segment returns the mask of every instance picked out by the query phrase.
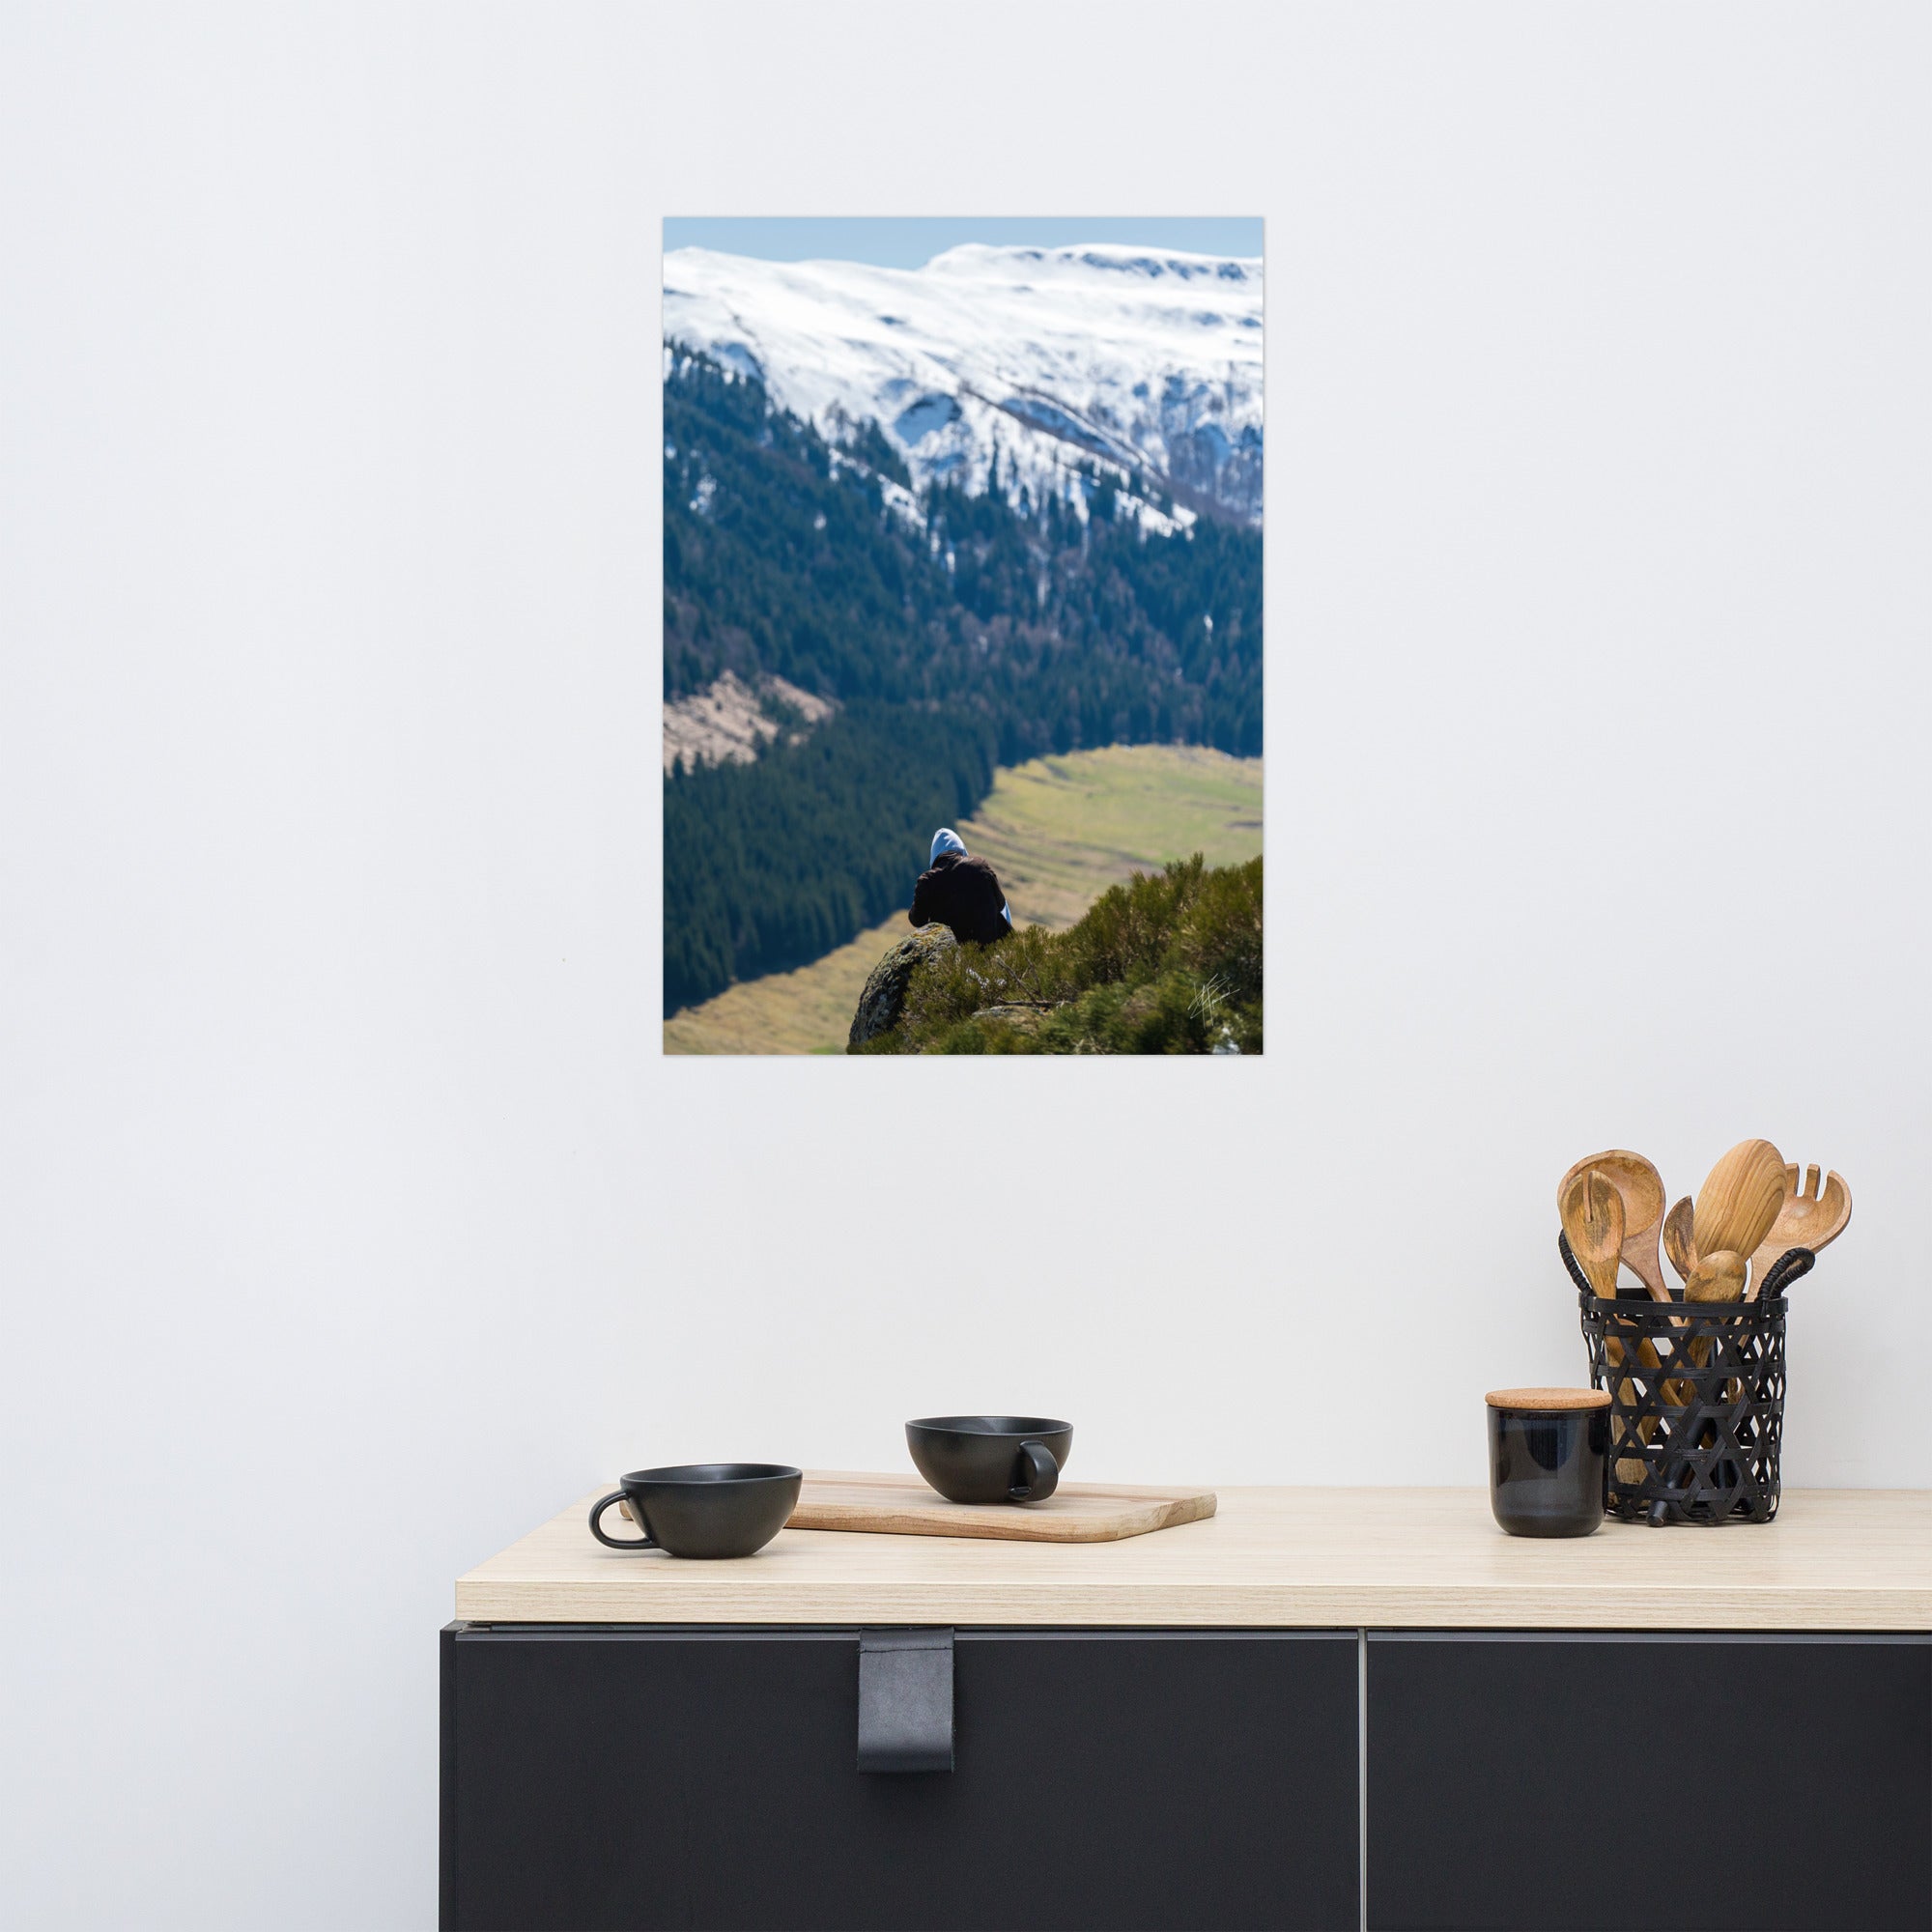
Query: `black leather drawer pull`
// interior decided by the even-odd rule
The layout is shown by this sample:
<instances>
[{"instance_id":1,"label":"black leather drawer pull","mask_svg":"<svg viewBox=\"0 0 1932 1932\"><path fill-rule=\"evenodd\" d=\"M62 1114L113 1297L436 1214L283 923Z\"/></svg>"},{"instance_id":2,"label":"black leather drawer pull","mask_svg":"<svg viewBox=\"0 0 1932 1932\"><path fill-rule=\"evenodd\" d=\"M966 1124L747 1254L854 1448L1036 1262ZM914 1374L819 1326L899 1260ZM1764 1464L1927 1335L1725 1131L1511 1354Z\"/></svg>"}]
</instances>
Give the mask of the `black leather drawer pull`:
<instances>
[{"instance_id":1,"label":"black leather drawer pull","mask_svg":"<svg viewBox=\"0 0 1932 1932\"><path fill-rule=\"evenodd\" d=\"M953 1634L951 1628L862 1632L860 1646L857 1765L862 1774L951 1773L953 1768Z\"/></svg>"}]
</instances>

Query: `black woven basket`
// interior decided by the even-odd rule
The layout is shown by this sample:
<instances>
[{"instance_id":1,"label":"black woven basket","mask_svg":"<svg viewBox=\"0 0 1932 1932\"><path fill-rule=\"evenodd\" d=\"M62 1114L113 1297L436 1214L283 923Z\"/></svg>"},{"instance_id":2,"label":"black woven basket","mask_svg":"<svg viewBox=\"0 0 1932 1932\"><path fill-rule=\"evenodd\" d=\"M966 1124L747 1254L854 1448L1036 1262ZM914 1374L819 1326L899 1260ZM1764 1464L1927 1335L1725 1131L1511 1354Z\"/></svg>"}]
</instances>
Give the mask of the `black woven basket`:
<instances>
[{"instance_id":1,"label":"black woven basket","mask_svg":"<svg viewBox=\"0 0 1932 1932\"><path fill-rule=\"evenodd\" d=\"M1612 1517L1657 1524L1773 1520L1780 1492L1779 1460L1785 1389L1786 1283L1809 1269L1810 1251L1793 1250L1755 1300L1719 1303L1599 1298L1584 1285L1578 1290L1581 1324L1590 1354L1592 1385L1611 1393L1607 1510Z\"/></svg>"}]
</instances>

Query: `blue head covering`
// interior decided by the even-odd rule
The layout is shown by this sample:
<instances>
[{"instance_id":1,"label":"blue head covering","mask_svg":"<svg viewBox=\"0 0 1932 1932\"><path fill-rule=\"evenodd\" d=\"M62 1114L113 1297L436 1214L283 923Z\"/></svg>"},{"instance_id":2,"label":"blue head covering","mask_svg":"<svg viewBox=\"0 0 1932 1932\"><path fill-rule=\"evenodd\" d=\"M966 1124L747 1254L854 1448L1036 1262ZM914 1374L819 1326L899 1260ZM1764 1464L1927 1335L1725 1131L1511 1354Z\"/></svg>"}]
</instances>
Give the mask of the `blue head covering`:
<instances>
[{"instance_id":1,"label":"blue head covering","mask_svg":"<svg viewBox=\"0 0 1932 1932\"><path fill-rule=\"evenodd\" d=\"M968 855L963 841L953 830L942 827L933 835L928 861L928 868L943 853L954 853L963 857ZM1003 901L1002 909L1009 926L1013 923L1009 903Z\"/></svg>"}]
</instances>

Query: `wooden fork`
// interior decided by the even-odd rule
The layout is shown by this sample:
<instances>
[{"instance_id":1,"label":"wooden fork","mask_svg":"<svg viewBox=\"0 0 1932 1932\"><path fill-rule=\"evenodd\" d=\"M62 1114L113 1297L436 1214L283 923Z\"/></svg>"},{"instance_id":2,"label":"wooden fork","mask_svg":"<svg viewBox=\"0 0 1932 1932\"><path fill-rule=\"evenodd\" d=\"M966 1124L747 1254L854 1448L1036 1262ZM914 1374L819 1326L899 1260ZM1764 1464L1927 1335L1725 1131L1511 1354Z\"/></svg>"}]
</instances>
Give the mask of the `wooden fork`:
<instances>
[{"instance_id":1,"label":"wooden fork","mask_svg":"<svg viewBox=\"0 0 1932 1932\"><path fill-rule=\"evenodd\" d=\"M1833 1171L1821 1182L1819 1166L1806 1168L1802 1186L1798 1164L1785 1164L1785 1194L1771 1231L1752 1254L1747 1299L1755 1299L1770 1269L1790 1248L1803 1246L1817 1252L1842 1233L1852 1214L1852 1200L1846 1182Z\"/></svg>"}]
</instances>

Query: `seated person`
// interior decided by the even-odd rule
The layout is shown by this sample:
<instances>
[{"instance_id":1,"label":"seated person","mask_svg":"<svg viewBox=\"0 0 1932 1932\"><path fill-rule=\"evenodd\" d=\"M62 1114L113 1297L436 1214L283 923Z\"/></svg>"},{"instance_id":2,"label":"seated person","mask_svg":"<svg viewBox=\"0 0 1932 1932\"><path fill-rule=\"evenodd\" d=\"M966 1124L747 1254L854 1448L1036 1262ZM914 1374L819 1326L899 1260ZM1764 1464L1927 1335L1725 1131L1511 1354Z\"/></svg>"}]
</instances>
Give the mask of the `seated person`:
<instances>
[{"instance_id":1,"label":"seated person","mask_svg":"<svg viewBox=\"0 0 1932 1932\"><path fill-rule=\"evenodd\" d=\"M908 917L915 927L935 922L948 925L961 943L991 944L1012 931L1011 917L994 868L982 858L970 857L956 832L943 827L933 836L928 869L919 877Z\"/></svg>"}]
</instances>

